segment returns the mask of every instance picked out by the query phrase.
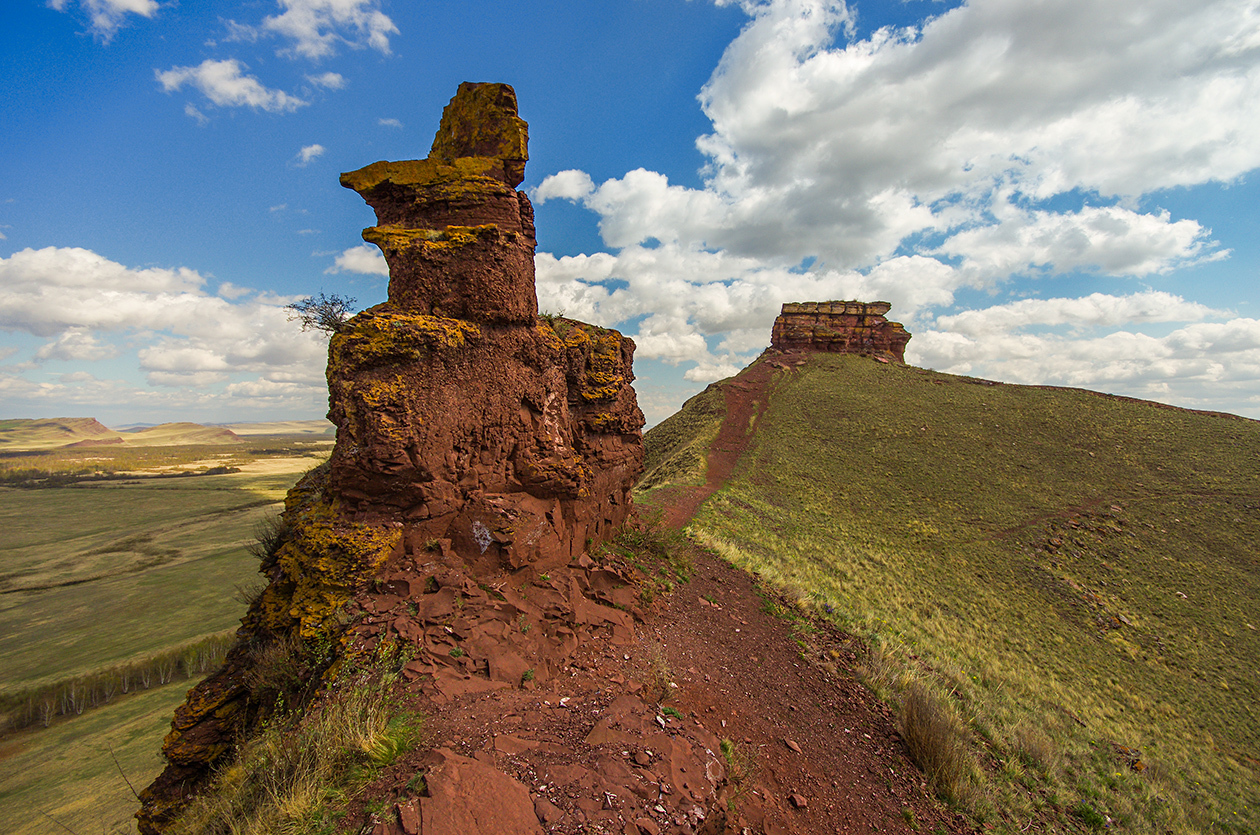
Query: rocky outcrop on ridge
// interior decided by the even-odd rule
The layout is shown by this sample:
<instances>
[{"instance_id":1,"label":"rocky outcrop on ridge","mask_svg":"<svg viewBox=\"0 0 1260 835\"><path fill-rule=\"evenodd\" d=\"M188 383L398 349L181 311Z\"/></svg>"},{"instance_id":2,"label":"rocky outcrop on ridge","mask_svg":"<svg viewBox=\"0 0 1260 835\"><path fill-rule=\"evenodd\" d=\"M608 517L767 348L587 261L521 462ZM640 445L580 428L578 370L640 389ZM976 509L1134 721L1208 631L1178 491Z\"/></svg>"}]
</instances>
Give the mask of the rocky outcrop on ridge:
<instances>
[{"instance_id":1,"label":"rocky outcrop on ridge","mask_svg":"<svg viewBox=\"0 0 1260 835\"><path fill-rule=\"evenodd\" d=\"M900 323L888 321L885 316L892 306L889 302L827 301L827 302L785 303L773 326L771 348L781 351L809 351L857 354L904 362L904 350L911 336Z\"/></svg>"},{"instance_id":2,"label":"rocky outcrop on ridge","mask_svg":"<svg viewBox=\"0 0 1260 835\"><path fill-rule=\"evenodd\" d=\"M380 246L390 266L389 300L355 316L330 340L327 376L337 440L332 457L289 491L280 529L262 561L269 584L249 608L224 667L189 692L162 747L169 767L142 795L141 833L162 833L237 743L271 708L251 672L270 647L293 641L333 648L306 672L312 689L345 659L371 657L382 646L406 650L402 678L436 725L455 723L415 767L423 770L428 794L399 805L374 831L385 833L593 831L592 827L667 832L721 831L725 772L712 734L660 711L642 683L648 664L635 636L645 614L636 587L638 568L592 547L609 538L631 515L630 490L642 468L641 414L631 385L634 343L615 331L561 318L539 319L534 287L532 207L519 186L527 157L527 130L509 85L465 83L446 109L430 155L425 160L375 163L341 178L375 209L378 221L363 237ZM482 751L459 747L477 728L462 727L483 703L497 716L551 717L556 709L586 705L582 720L526 722ZM625 674L595 675L596 660L626 665ZM530 785L544 769L548 791Z\"/></svg>"}]
</instances>

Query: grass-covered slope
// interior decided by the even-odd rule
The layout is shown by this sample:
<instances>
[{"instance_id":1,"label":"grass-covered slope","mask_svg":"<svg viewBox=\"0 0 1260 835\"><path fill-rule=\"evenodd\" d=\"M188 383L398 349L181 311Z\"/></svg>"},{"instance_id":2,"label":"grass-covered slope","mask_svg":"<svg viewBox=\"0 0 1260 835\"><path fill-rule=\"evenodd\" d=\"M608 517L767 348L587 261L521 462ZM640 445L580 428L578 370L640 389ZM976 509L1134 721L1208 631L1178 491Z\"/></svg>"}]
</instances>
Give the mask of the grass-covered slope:
<instances>
[{"instance_id":1,"label":"grass-covered slope","mask_svg":"<svg viewBox=\"0 0 1260 835\"><path fill-rule=\"evenodd\" d=\"M682 409L644 435L645 459L645 470L639 482L639 490L663 485L704 483L706 458L709 446L717 434L725 413L724 397L720 386L715 383L687 401Z\"/></svg>"},{"instance_id":2,"label":"grass-covered slope","mask_svg":"<svg viewBox=\"0 0 1260 835\"><path fill-rule=\"evenodd\" d=\"M949 695L974 732L973 750L990 768L960 789L962 805L1011 832L1035 820L1041 832L1116 825L1135 832L1251 832L1260 827L1260 709L1260 423L1071 390L1000 385L842 355L815 355L803 366L777 374L752 441L729 483L701 508L691 527L731 559L799 592ZM711 419L685 415L675 423L707 426ZM686 448L686 439L672 438L669 449ZM670 456L648 462L649 474Z\"/></svg>"}]
</instances>

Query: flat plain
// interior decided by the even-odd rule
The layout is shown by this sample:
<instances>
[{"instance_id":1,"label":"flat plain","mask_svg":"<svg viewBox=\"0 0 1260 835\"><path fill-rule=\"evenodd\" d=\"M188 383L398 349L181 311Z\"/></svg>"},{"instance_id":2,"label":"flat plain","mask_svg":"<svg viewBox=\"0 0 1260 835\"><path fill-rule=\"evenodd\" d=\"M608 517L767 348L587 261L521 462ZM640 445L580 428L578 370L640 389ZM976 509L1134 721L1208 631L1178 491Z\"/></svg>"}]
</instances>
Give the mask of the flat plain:
<instances>
[{"instance_id":1,"label":"flat plain","mask_svg":"<svg viewBox=\"0 0 1260 835\"><path fill-rule=\"evenodd\" d=\"M0 479L29 486L0 486L0 669L0 696L12 711L62 685L233 632L246 606L240 597L259 584L257 558L248 551L259 525L279 514L284 495L301 474L326 458L331 442L308 436L255 438L232 446L187 444L138 449L116 446L46 451L10 451L0 458ZM47 728L40 723L0 738L0 817L6 832L33 833L71 830L78 833L134 833L135 800L126 782L142 789L162 770L160 747L174 711L193 682L184 671L164 686L136 687L78 715L55 716Z\"/></svg>"}]
</instances>

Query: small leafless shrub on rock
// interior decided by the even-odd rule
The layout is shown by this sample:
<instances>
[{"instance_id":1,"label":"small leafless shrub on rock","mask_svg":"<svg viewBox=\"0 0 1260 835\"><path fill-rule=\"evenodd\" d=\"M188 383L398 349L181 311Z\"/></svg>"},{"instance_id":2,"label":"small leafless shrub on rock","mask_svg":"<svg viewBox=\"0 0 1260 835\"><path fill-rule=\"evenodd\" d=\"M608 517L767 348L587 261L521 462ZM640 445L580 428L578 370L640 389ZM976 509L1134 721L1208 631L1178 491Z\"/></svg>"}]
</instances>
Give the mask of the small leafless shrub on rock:
<instances>
[{"instance_id":1,"label":"small leafless shrub on rock","mask_svg":"<svg viewBox=\"0 0 1260 835\"><path fill-rule=\"evenodd\" d=\"M322 291L316 295L285 306L290 312L289 321L300 321L303 331L313 329L321 331L330 336L343 330L346 323L353 314L355 299L341 296L335 294L325 295Z\"/></svg>"}]
</instances>

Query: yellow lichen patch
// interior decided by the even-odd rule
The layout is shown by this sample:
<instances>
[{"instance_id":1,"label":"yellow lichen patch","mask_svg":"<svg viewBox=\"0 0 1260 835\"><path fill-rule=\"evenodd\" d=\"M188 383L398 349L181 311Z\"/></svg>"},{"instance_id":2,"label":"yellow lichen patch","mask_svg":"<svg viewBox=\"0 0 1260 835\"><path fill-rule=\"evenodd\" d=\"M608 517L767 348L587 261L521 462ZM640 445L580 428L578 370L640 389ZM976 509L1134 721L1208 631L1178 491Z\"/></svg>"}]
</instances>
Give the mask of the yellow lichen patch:
<instances>
[{"instance_id":1,"label":"yellow lichen patch","mask_svg":"<svg viewBox=\"0 0 1260 835\"><path fill-rule=\"evenodd\" d=\"M495 174L502 169L502 161L489 157L466 157L461 159L445 161L433 159L398 161L378 161L355 171L343 173L340 178L341 185L362 193L387 182L397 186L428 186L439 183L466 180L484 179L497 190L504 188Z\"/></svg>"},{"instance_id":2,"label":"yellow lichen patch","mask_svg":"<svg viewBox=\"0 0 1260 835\"><path fill-rule=\"evenodd\" d=\"M441 122L430 152L431 157L451 159L470 156L490 156L503 159L523 161L528 159L528 127L526 122L517 115L518 107L514 90L507 84L464 82L443 112Z\"/></svg>"},{"instance_id":3,"label":"yellow lichen patch","mask_svg":"<svg viewBox=\"0 0 1260 835\"><path fill-rule=\"evenodd\" d=\"M373 381L355 389L363 403L373 410L388 411L405 402L405 395L407 388L399 379L390 381Z\"/></svg>"},{"instance_id":4,"label":"yellow lichen patch","mask_svg":"<svg viewBox=\"0 0 1260 835\"><path fill-rule=\"evenodd\" d=\"M586 349L591 340L588 330L591 326L571 320L563 320L561 329L557 331L563 340L566 346Z\"/></svg>"},{"instance_id":5,"label":"yellow lichen patch","mask_svg":"<svg viewBox=\"0 0 1260 835\"><path fill-rule=\"evenodd\" d=\"M558 352L564 349L564 343L558 336L552 326L544 320L540 320L536 326L536 330L545 341L546 349L553 351Z\"/></svg>"},{"instance_id":6,"label":"yellow lichen patch","mask_svg":"<svg viewBox=\"0 0 1260 835\"><path fill-rule=\"evenodd\" d=\"M618 422L615 416L609 413L601 412L589 417L585 421L586 425L594 431L601 432L607 432L615 428Z\"/></svg>"},{"instance_id":7,"label":"yellow lichen patch","mask_svg":"<svg viewBox=\"0 0 1260 835\"><path fill-rule=\"evenodd\" d=\"M589 401L615 399L625 384L625 377L621 354L621 335L615 331L600 329L591 337L584 382L582 389L582 397Z\"/></svg>"},{"instance_id":8,"label":"yellow lichen patch","mask_svg":"<svg viewBox=\"0 0 1260 835\"><path fill-rule=\"evenodd\" d=\"M491 231L499 229L495 223L471 227L449 226L442 230L428 229L415 229L392 225L372 227L363 230L362 236L364 240L375 244L384 251L400 251L417 245L428 249L448 249L466 246L476 242Z\"/></svg>"},{"instance_id":9,"label":"yellow lichen patch","mask_svg":"<svg viewBox=\"0 0 1260 835\"><path fill-rule=\"evenodd\" d=\"M419 361L433 351L458 350L469 340L481 337L481 330L476 324L462 320L415 313L404 313L386 303L363 312L350 321L348 328L332 337L327 375L330 385L345 378L345 372L394 364Z\"/></svg>"},{"instance_id":10,"label":"yellow lichen patch","mask_svg":"<svg viewBox=\"0 0 1260 835\"><path fill-rule=\"evenodd\" d=\"M359 406L363 408L362 416L371 427L366 431L369 437L387 439L400 446L406 445L411 438L412 426L424 423L422 419L413 413L408 396L408 387L397 377L387 380L370 380L348 386L343 399L343 405L350 425L359 428Z\"/></svg>"},{"instance_id":11,"label":"yellow lichen patch","mask_svg":"<svg viewBox=\"0 0 1260 835\"><path fill-rule=\"evenodd\" d=\"M567 319L556 318L551 324L551 328L569 349L578 349L583 355L585 371L579 383L581 396L588 401L610 400L616 398L625 384L626 377L621 354L623 336L617 331Z\"/></svg>"},{"instance_id":12,"label":"yellow lichen patch","mask_svg":"<svg viewBox=\"0 0 1260 835\"><path fill-rule=\"evenodd\" d=\"M292 536L277 553L278 564L292 588L291 597L286 601L277 598L263 603L277 608L287 602L287 611L269 612L272 628L295 625L303 640L328 634L330 622L358 585L377 572L401 538L400 530L346 521L336 504L324 496L326 473L309 476L292 489L286 500L284 519L293 531Z\"/></svg>"}]
</instances>

